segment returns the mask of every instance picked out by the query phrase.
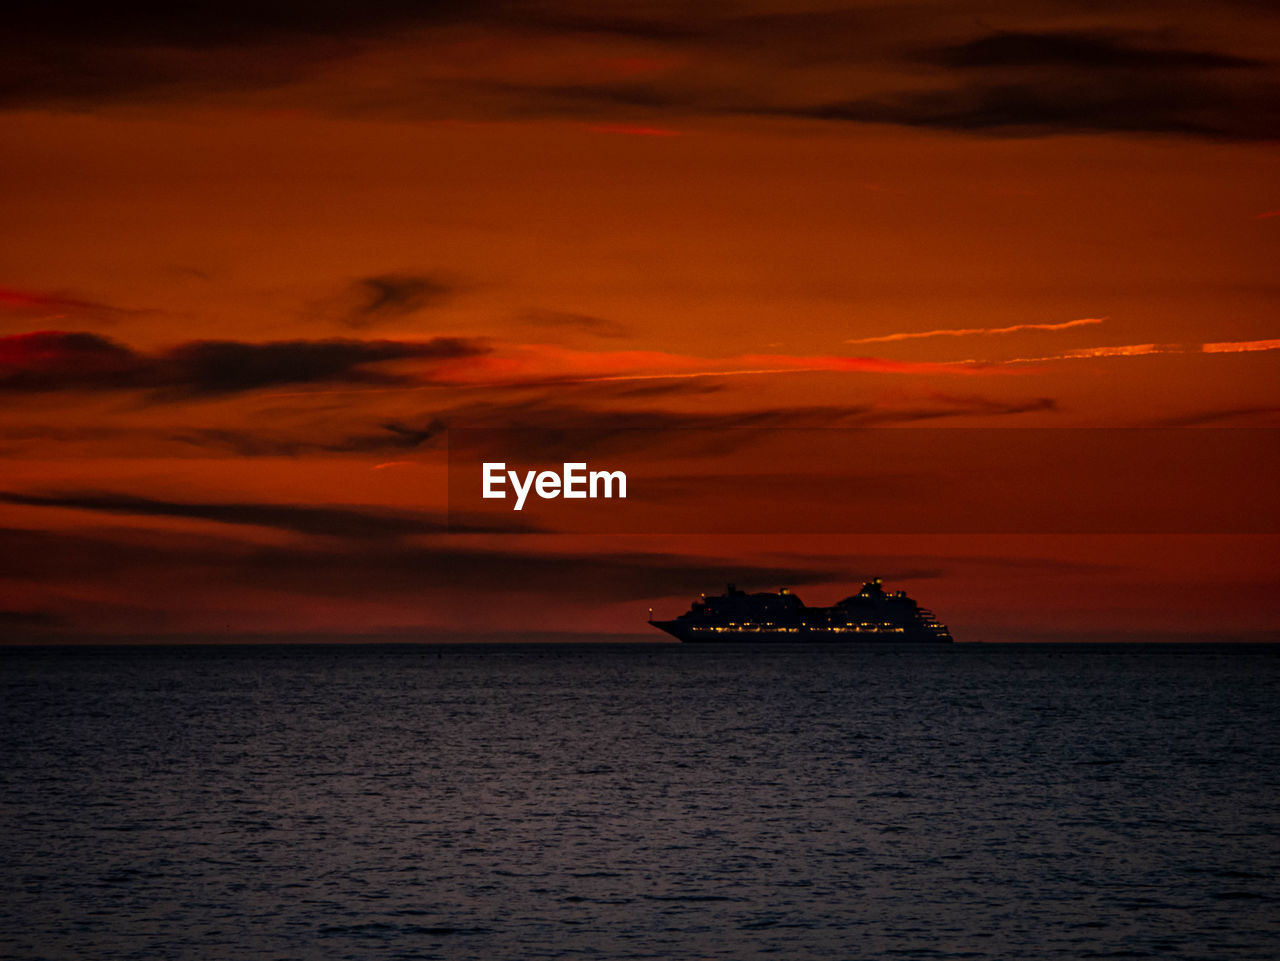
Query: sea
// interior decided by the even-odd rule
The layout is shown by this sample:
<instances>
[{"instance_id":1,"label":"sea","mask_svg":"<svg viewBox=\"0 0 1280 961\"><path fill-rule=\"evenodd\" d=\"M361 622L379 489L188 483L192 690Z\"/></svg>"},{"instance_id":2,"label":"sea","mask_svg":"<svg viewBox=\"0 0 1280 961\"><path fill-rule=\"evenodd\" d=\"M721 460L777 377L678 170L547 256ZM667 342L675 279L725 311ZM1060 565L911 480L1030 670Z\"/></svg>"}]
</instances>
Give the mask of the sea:
<instances>
[{"instance_id":1,"label":"sea","mask_svg":"<svg viewBox=\"0 0 1280 961\"><path fill-rule=\"evenodd\" d=\"M0 954L5 959L663 959L1267 959L1280 957L1280 647L1211 645L692 646L653 644L369 645L10 648L0 651Z\"/></svg>"}]
</instances>

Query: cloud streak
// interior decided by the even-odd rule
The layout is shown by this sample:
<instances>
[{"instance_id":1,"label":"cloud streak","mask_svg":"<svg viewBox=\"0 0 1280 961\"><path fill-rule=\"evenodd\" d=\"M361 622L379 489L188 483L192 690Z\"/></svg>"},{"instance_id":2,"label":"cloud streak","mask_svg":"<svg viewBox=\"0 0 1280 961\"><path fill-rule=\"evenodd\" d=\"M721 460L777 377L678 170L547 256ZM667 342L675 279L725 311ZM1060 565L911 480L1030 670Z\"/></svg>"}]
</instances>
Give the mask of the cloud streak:
<instances>
[{"instance_id":1,"label":"cloud streak","mask_svg":"<svg viewBox=\"0 0 1280 961\"><path fill-rule=\"evenodd\" d=\"M992 328L940 329L918 332L904 332L846 340L845 343L852 344L881 343L939 337L956 337L978 335L997 335L1031 330L1044 331L1057 331L1099 324L1106 318L1083 318L1056 324L1022 324Z\"/></svg>"}]
</instances>

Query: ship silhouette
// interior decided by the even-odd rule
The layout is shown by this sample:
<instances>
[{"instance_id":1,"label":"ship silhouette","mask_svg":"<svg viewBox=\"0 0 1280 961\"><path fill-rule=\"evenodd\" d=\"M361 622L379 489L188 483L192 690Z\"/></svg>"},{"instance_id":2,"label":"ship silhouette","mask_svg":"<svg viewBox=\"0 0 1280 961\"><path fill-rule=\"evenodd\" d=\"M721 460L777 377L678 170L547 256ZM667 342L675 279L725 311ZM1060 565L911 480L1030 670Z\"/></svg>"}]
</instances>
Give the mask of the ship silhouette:
<instances>
[{"instance_id":1,"label":"ship silhouette","mask_svg":"<svg viewBox=\"0 0 1280 961\"><path fill-rule=\"evenodd\" d=\"M725 595L701 596L688 611L672 620L653 620L650 610L650 624L686 643L798 642L929 643L952 643L949 629L902 591L886 593L879 577L865 582L859 592L828 607L808 607L785 587L776 593L746 593L729 584Z\"/></svg>"}]
</instances>

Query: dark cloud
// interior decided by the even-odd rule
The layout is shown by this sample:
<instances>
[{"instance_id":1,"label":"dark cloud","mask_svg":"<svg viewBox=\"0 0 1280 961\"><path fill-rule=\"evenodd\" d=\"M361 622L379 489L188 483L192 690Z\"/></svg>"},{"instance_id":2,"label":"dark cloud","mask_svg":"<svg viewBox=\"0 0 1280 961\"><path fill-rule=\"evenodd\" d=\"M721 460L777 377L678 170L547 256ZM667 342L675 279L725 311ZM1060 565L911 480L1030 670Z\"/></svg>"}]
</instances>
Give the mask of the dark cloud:
<instances>
[{"instance_id":1,"label":"dark cloud","mask_svg":"<svg viewBox=\"0 0 1280 961\"><path fill-rule=\"evenodd\" d=\"M278 87L318 71L356 53L361 42L377 35L483 17L499 4L390 0L351 3L340 0L284 0L166 3L151 1L130 4L127 13L114 6L54 0L47 3L23 3L6 10L4 31L0 33L0 104L15 106L44 103L84 106L125 98L190 98L223 91Z\"/></svg>"},{"instance_id":2,"label":"dark cloud","mask_svg":"<svg viewBox=\"0 0 1280 961\"><path fill-rule=\"evenodd\" d=\"M1141 45L1141 38L1101 32L1030 33L1002 32L979 37L963 43L935 48L920 55L920 60L949 68L1026 67L1044 66L1118 70L1171 71L1242 68L1263 66L1265 62L1209 50Z\"/></svg>"},{"instance_id":3,"label":"dark cloud","mask_svg":"<svg viewBox=\"0 0 1280 961\"><path fill-rule=\"evenodd\" d=\"M1266 141L1280 136L1280 86L1273 82L1229 85L1184 76L1128 75L1122 83L1102 72L1026 78L1017 82L981 81L945 89L907 92L883 97L829 104L787 112L819 119L866 123L883 123L1003 136L1040 136L1052 134L1108 132L1174 134L1221 141Z\"/></svg>"},{"instance_id":4,"label":"dark cloud","mask_svg":"<svg viewBox=\"0 0 1280 961\"><path fill-rule=\"evenodd\" d=\"M426 420L421 427L389 422L363 430L354 429L344 433L332 424L320 423L290 428L256 428L193 427L178 429L100 425L67 428L46 423L0 427L0 438L12 446L7 451L15 456L56 443L65 457L72 446L81 452L117 454L124 450L131 456L195 456L290 457L331 454L393 454L439 447L445 428L442 422Z\"/></svg>"},{"instance_id":5,"label":"dark cloud","mask_svg":"<svg viewBox=\"0 0 1280 961\"><path fill-rule=\"evenodd\" d=\"M496 521L489 519L472 522L466 518L452 517L448 523L441 517L425 513L365 507L359 508L256 503L198 503L169 501L110 492L78 492L51 494L29 494L0 492L0 502L26 506L65 508L121 515L171 517L211 521L224 524L266 527L300 534L353 539L382 539L441 533L497 533L535 530L532 526L521 522Z\"/></svg>"},{"instance_id":6,"label":"dark cloud","mask_svg":"<svg viewBox=\"0 0 1280 961\"><path fill-rule=\"evenodd\" d=\"M908 58L944 69L935 88L870 96L801 109L797 113L822 119L896 124L995 135L1027 136L1060 133L1155 133L1240 141L1268 140L1280 135L1280 85L1271 73L1259 72L1270 63L1215 50L1151 43L1145 35L1098 31L1069 32L999 32L910 54Z\"/></svg>"},{"instance_id":7,"label":"dark cloud","mask_svg":"<svg viewBox=\"0 0 1280 961\"><path fill-rule=\"evenodd\" d=\"M388 372L377 365L400 360L442 361L483 354L488 349L476 340L444 337L421 341L335 339L263 342L219 341L191 341L154 353L143 353L92 333L43 331L0 338L0 391L11 392L144 390L161 400L232 394L285 385L332 384L408 385L422 383L421 376L409 377Z\"/></svg>"},{"instance_id":8,"label":"dark cloud","mask_svg":"<svg viewBox=\"0 0 1280 961\"><path fill-rule=\"evenodd\" d=\"M414 449L440 437L445 428L441 421L433 419L421 427L413 427L397 422L389 422L381 425L382 430L390 434L389 447L396 449Z\"/></svg>"},{"instance_id":9,"label":"dark cloud","mask_svg":"<svg viewBox=\"0 0 1280 961\"><path fill-rule=\"evenodd\" d=\"M632 332L630 328L619 322L584 314L550 310L528 310L522 314L520 319L525 323L535 327L557 330L577 331L609 338L620 338L629 336Z\"/></svg>"},{"instance_id":10,"label":"dark cloud","mask_svg":"<svg viewBox=\"0 0 1280 961\"><path fill-rule=\"evenodd\" d=\"M706 23L705 49L729 56L745 71L737 82L712 89L677 76L629 83L510 87L500 92L529 113L568 114L624 108L663 114L764 115L924 127L993 136L1042 136L1060 133L1157 133L1227 141L1271 140L1280 134L1280 88L1273 62L1222 51L1152 41L1147 34L1113 31L1003 32L915 51L901 49L904 38L912 36L912 11L863 10L757 15ZM866 76L850 75L845 82L858 96L818 103L782 93L794 85L786 81L818 63L875 64L884 72L872 82L884 92L869 91ZM918 83L921 62L938 68L932 89L891 89L907 78Z\"/></svg>"},{"instance_id":11,"label":"dark cloud","mask_svg":"<svg viewBox=\"0 0 1280 961\"><path fill-rule=\"evenodd\" d=\"M38 103L83 106L131 98L159 99L200 97L219 92L279 87L307 77L359 53L370 42L402 39L424 30L462 24L496 27L521 33L598 33L666 40L684 34L677 21L598 11L591 4L544 5L540 8L506 0L371 0L357 4L341 0L272 0L217 3L201 0L178 4L149 1L130 5L127 15L114 7L53 0L39 4L23 4L6 11L5 29L0 36L0 105L20 106Z\"/></svg>"},{"instance_id":12,"label":"dark cloud","mask_svg":"<svg viewBox=\"0 0 1280 961\"><path fill-rule=\"evenodd\" d=\"M362 38L458 23L501 25L523 31L608 34L654 40L705 38L723 20L722 12L658 7L646 10L565 0L532 4L516 0L368 0L359 4L343 0L245 0L189 0L181 5L150 0L130 4L128 17L113 8L57 0L20 6L6 16L6 27L14 36L51 43L74 40L124 47L170 46L193 50L303 38Z\"/></svg>"},{"instance_id":13,"label":"dark cloud","mask_svg":"<svg viewBox=\"0 0 1280 961\"><path fill-rule=\"evenodd\" d=\"M483 349L473 342L455 338L436 338L425 342L344 340L298 341L251 343L232 341L198 341L180 345L167 351L162 360L173 370L173 388L180 392L198 394L231 393L279 385L332 382L393 384L406 382L403 378L367 369L369 365L404 359L453 359L484 353Z\"/></svg>"},{"instance_id":14,"label":"dark cloud","mask_svg":"<svg viewBox=\"0 0 1280 961\"><path fill-rule=\"evenodd\" d=\"M404 317L444 302L455 291L452 284L438 277L420 274L400 274L392 273L358 279L344 298L343 321L349 326L358 328L371 326L381 321Z\"/></svg>"},{"instance_id":15,"label":"dark cloud","mask_svg":"<svg viewBox=\"0 0 1280 961\"><path fill-rule=\"evenodd\" d=\"M1179 40L1166 9L1113 10L1091 4L1089 29L1061 29L1064 17L1051 4L1011 9L1002 4L851 4L835 9L795 10L793 5L658 5L636 10L569 0L530 4L501 0L425 3L379 0L364 4L268 1L262 4L145 4L124 17L108 6L69 13L62 4L24 4L8 20L0 44L0 105L90 108L99 103L160 99L193 100L240 90L286 89L294 104L348 115L627 118L752 115L895 124L991 136L1043 136L1058 133L1155 133L1227 141L1268 141L1280 131L1275 63L1232 50ZM395 71L386 85L305 84L376 48L431 65L439 44L454 45L460 32L495 37L497 47L593 37L605 63L619 42L644 41L665 65L644 76L602 73L591 80L552 75L546 82L514 77L498 52L467 72ZM431 306L443 293L434 277L415 289L411 277L368 277L361 292L368 310L353 310L344 319L357 326ZM1215 37L1238 36L1245 49L1266 49L1262 18L1245 3L1219 3L1200 13L1200 23L1216 17ZM980 23L1015 19L1022 27L955 41ZM1194 37L1198 23L1180 17L1178 28ZM922 63L927 66L932 89L920 89Z\"/></svg>"}]
</instances>

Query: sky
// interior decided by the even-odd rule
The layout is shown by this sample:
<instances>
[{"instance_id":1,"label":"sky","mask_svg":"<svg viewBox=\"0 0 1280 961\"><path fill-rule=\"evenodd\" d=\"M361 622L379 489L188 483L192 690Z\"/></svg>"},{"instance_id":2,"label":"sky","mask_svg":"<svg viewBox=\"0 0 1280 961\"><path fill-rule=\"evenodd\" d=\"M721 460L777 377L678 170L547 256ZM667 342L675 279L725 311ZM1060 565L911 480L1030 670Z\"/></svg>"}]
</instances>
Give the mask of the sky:
<instances>
[{"instance_id":1,"label":"sky","mask_svg":"<svg viewBox=\"0 0 1280 961\"><path fill-rule=\"evenodd\" d=\"M49 2L12 13L0 44L0 459L0 640L627 637L730 581L754 591L791 587L809 603L830 604L875 575L936 611L960 641L1276 639L1280 521L1268 480L1280 465L1280 342L1275 265L1280 259L1280 16L1270 3L1012 2L883 3L263 2L137 4L133 17ZM473 499L479 474L456 461L459 438L488 436L483 460L617 462L634 472L628 503L511 512ZM1026 447L1016 468L1001 460L1011 428Z\"/></svg>"}]
</instances>

